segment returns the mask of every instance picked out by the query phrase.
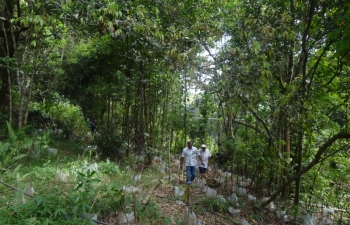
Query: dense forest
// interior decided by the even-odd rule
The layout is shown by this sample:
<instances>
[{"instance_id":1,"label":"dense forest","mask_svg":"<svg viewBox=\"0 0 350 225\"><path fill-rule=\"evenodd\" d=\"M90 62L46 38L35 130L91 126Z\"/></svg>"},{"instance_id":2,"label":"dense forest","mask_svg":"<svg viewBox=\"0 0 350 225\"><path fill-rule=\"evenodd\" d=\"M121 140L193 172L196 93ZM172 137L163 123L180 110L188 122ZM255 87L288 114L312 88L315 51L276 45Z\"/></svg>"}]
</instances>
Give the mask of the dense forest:
<instances>
[{"instance_id":1,"label":"dense forest","mask_svg":"<svg viewBox=\"0 0 350 225\"><path fill-rule=\"evenodd\" d=\"M171 155L177 159L189 139L198 147L204 142L212 152L213 160L220 169L251 180L246 186L259 198L269 196L252 207L256 212L275 201L292 211L294 216L293 223L297 224L297 215L317 205L335 207L343 214L335 222L345 225L344 218L350 218L350 130L349 126L350 90L350 2L346 0L323 1L313 0L190 0L186 1L164 0L100 0L0 0L0 164L3 182L15 183L26 178L15 178L21 164L24 168L41 163L40 159L30 160L46 148L61 143L71 143L76 149L94 146L94 152L89 157L96 153L100 162L131 166L139 155L145 156L143 166L151 168L160 156L166 161ZM0 211L13 213L3 217L20 218L8 199L1 198ZM96 135L92 135L87 127L87 119L97 119ZM79 187L92 183L92 174L77 173L85 179ZM75 222L28 222L22 224L86 224ZM11 198L4 185L0 191ZM50 158L55 168L60 160ZM27 181L34 182L35 178L30 174ZM18 224L9 220L3 224Z\"/></svg>"}]
</instances>

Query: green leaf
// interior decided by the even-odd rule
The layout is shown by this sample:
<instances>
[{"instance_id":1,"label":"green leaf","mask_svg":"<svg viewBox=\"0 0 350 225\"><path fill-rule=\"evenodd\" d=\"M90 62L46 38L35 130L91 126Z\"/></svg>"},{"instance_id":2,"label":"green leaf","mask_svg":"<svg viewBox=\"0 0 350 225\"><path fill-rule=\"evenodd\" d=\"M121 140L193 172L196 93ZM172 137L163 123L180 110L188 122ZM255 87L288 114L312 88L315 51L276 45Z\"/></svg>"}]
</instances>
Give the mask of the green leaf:
<instances>
[{"instance_id":1,"label":"green leaf","mask_svg":"<svg viewBox=\"0 0 350 225\"><path fill-rule=\"evenodd\" d=\"M77 173L83 177L87 177L86 176L84 173L80 172Z\"/></svg>"},{"instance_id":2,"label":"green leaf","mask_svg":"<svg viewBox=\"0 0 350 225\"><path fill-rule=\"evenodd\" d=\"M30 44L32 47L36 47L36 40L33 40Z\"/></svg>"},{"instance_id":3,"label":"green leaf","mask_svg":"<svg viewBox=\"0 0 350 225\"><path fill-rule=\"evenodd\" d=\"M12 161L16 161L23 158L27 157L27 154L21 154L12 158Z\"/></svg>"},{"instance_id":4,"label":"green leaf","mask_svg":"<svg viewBox=\"0 0 350 225\"><path fill-rule=\"evenodd\" d=\"M254 40L252 40L252 48L254 53L257 54L258 54L261 49L261 44L258 42Z\"/></svg>"}]
</instances>

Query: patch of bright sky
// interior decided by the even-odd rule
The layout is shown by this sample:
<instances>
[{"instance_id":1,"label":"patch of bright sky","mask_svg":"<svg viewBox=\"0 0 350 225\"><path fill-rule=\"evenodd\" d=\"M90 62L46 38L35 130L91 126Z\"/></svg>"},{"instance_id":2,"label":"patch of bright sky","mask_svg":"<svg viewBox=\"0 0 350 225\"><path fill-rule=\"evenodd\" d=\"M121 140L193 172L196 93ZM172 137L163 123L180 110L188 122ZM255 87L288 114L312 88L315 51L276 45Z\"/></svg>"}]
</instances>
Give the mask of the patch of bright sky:
<instances>
[{"instance_id":1,"label":"patch of bright sky","mask_svg":"<svg viewBox=\"0 0 350 225\"><path fill-rule=\"evenodd\" d=\"M216 57L216 55L225 45L231 38L230 36L226 36L224 35L219 41L215 42L215 47L211 48L210 47L208 52L203 46L203 51L197 55L199 56L197 57L201 57L206 59L206 66L212 69L214 69L215 68L213 56ZM205 85L209 84L212 80L214 74L201 73L201 72L202 71L194 71L200 73L200 78L199 84L196 85L196 84L188 88L189 93L195 95L199 94L203 92L202 85L200 84L205 84ZM220 70L216 72L220 74Z\"/></svg>"}]
</instances>

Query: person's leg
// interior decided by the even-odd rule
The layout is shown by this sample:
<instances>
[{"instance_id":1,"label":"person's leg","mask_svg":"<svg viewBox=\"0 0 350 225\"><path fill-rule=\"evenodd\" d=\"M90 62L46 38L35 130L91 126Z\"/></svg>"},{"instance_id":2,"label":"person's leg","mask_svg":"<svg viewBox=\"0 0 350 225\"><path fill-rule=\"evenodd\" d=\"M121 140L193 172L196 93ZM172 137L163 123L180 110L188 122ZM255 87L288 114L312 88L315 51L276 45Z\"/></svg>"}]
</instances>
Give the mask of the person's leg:
<instances>
[{"instance_id":1,"label":"person's leg","mask_svg":"<svg viewBox=\"0 0 350 225\"><path fill-rule=\"evenodd\" d=\"M191 166L191 182L193 182L196 176L196 166Z\"/></svg>"},{"instance_id":2,"label":"person's leg","mask_svg":"<svg viewBox=\"0 0 350 225\"><path fill-rule=\"evenodd\" d=\"M192 174L191 171L191 166L186 166L186 183L189 184L191 183L191 178Z\"/></svg>"},{"instance_id":3,"label":"person's leg","mask_svg":"<svg viewBox=\"0 0 350 225\"><path fill-rule=\"evenodd\" d=\"M199 173L202 180L203 178L203 167L199 167Z\"/></svg>"},{"instance_id":4,"label":"person's leg","mask_svg":"<svg viewBox=\"0 0 350 225\"><path fill-rule=\"evenodd\" d=\"M208 169L203 167L202 170L202 174L206 179L206 170Z\"/></svg>"},{"instance_id":5,"label":"person's leg","mask_svg":"<svg viewBox=\"0 0 350 225\"><path fill-rule=\"evenodd\" d=\"M96 129L96 127L97 126L93 125L91 127L91 133L94 134Z\"/></svg>"}]
</instances>

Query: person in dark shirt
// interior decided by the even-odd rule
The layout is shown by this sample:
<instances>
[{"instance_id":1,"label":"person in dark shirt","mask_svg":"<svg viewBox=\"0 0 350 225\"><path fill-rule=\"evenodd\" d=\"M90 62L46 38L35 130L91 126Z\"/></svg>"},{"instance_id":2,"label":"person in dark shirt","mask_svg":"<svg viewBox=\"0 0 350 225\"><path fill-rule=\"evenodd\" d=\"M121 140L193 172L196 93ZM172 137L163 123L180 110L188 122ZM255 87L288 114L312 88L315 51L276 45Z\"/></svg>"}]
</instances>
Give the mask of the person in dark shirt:
<instances>
[{"instance_id":1,"label":"person in dark shirt","mask_svg":"<svg viewBox=\"0 0 350 225\"><path fill-rule=\"evenodd\" d=\"M95 116L93 116L93 117L90 121L90 125L91 133L94 134L97 127L97 121Z\"/></svg>"}]
</instances>

